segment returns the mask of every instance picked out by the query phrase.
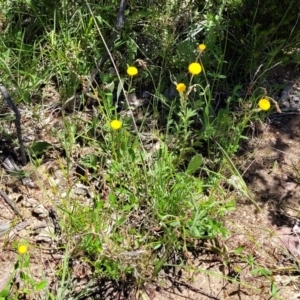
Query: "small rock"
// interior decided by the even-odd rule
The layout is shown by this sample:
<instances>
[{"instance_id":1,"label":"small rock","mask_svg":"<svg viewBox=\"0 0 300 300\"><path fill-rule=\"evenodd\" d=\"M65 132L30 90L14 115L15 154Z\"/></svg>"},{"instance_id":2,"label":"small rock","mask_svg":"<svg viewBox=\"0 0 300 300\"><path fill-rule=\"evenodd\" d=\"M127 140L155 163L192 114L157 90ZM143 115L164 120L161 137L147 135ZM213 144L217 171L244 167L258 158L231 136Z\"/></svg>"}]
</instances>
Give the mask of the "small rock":
<instances>
[{"instance_id":1,"label":"small rock","mask_svg":"<svg viewBox=\"0 0 300 300\"><path fill-rule=\"evenodd\" d=\"M23 201L23 206L27 207L28 208L33 208L32 211L34 214L38 215L39 218L45 218L49 216L49 213L47 209L45 209L45 207L36 200L32 198L29 198L25 201Z\"/></svg>"},{"instance_id":2,"label":"small rock","mask_svg":"<svg viewBox=\"0 0 300 300\"><path fill-rule=\"evenodd\" d=\"M36 200L32 198L30 198L26 199L26 200L22 202L22 205L27 208L29 208L39 205L39 202Z\"/></svg>"},{"instance_id":3,"label":"small rock","mask_svg":"<svg viewBox=\"0 0 300 300\"><path fill-rule=\"evenodd\" d=\"M88 187L80 183L76 183L73 189L72 190L73 193L77 195L84 195L88 194Z\"/></svg>"},{"instance_id":4,"label":"small rock","mask_svg":"<svg viewBox=\"0 0 300 300\"><path fill-rule=\"evenodd\" d=\"M55 235L54 230L54 226L49 224L35 237L35 239L38 243L39 242L51 243L52 242Z\"/></svg>"},{"instance_id":5,"label":"small rock","mask_svg":"<svg viewBox=\"0 0 300 300\"><path fill-rule=\"evenodd\" d=\"M48 209L47 211L42 204L37 205L35 208L34 206L33 213L37 214L39 218L47 218L49 215Z\"/></svg>"}]
</instances>

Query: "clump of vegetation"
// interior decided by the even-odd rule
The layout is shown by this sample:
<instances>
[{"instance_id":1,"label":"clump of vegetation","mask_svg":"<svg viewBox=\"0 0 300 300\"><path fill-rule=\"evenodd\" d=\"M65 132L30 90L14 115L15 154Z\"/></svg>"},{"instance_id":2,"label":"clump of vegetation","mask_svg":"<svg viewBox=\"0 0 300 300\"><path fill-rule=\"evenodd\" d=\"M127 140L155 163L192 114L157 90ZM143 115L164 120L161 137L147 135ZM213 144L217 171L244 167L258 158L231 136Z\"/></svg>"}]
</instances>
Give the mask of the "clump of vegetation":
<instances>
[{"instance_id":1,"label":"clump of vegetation","mask_svg":"<svg viewBox=\"0 0 300 300\"><path fill-rule=\"evenodd\" d=\"M61 122L49 130L43 140L28 145L32 165L39 168L46 158L55 161L64 175L65 194L52 189L60 203L53 203L59 212L61 229L60 250L65 256L62 268L56 274L61 281L60 298L64 287L72 294L67 278L71 278L69 262L78 259L91 266L94 278L109 278L115 280L133 278L140 284L155 279L175 252L183 263L186 253L209 240L214 241L229 234L222 222L225 215L235 207L235 196L227 191L228 184L253 201L242 179L231 160L242 140L247 139L246 130L251 122L262 119L275 106L264 90L253 88L247 93L247 79L264 62L264 72L277 61L277 54L297 46L296 37L300 33L297 22L291 28L289 42L283 40L280 28L294 23L294 17L279 16L275 27L265 27L261 21L266 12L259 15L261 9L249 10L249 3L210 1L199 4L192 1L165 1L154 4L134 0L126 10L126 20L111 49L106 49L105 45L114 29L119 2L77 1L72 5L67 1L60 1L50 4L46 1L8 1L0 14L1 26L0 49L0 76L18 103L32 111L35 122L42 122L39 110L44 107L51 110ZM93 82L89 82L90 74L101 57L108 50L110 57L102 66ZM44 86L51 86L58 94L55 105L50 106L43 91ZM58 294L45 287L45 280L36 285L27 275L22 279L32 282L31 289L44 289L54 299ZM78 182L88 188L90 194L84 198L74 195L73 190ZM240 76L238 71L242 66L245 82L225 81L229 77ZM241 27L237 17L241 14L248 21ZM53 139L56 143L56 152L51 148ZM232 175L239 184L232 184ZM28 248L19 248L20 255ZM238 59L232 59L229 55L237 55ZM293 1L288 7L293 11ZM276 42L269 37L271 32Z\"/></svg>"}]
</instances>

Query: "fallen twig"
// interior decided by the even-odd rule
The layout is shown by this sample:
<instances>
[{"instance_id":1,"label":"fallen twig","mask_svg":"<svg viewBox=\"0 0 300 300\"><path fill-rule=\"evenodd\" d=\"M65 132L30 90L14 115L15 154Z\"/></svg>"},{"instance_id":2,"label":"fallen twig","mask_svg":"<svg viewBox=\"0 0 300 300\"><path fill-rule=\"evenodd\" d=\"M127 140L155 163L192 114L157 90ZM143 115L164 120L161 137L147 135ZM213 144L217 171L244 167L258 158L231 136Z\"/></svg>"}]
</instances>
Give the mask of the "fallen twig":
<instances>
[{"instance_id":1,"label":"fallen twig","mask_svg":"<svg viewBox=\"0 0 300 300\"><path fill-rule=\"evenodd\" d=\"M12 109L15 114L15 124L17 133L17 137L19 142L21 155L22 164L25 165L26 165L27 162L25 149L24 146L22 137L21 124L21 117L20 113L18 109L12 100L7 90L0 79L0 91L2 94L9 107Z\"/></svg>"},{"instance_id":2,"label":"fallen twig","mask_svg":"<svg viewBox=\"0 0 300 300\"><path fill-rule=\"evenodd\" d=\"M6 193L1 190L0 191L0 195L5 201L13 210L14 212L22 218L22 216L20 212L13 202Z\"/></svg>"},{"instance_id":3,"label":"fallen twig","mask_svg":"<svg viewBox=\"0 0 300 300\"><path fill-rule=\"evenodd\" d=\"M208 298L215 300L221 300L220 298L212 294L205 291L201 288L197 288L191 285L186 282L179 280L173 278L172 276L168 275L166 276L169 277L172 283L178 285L176 286L184 287L190 290L199 294L201 294L207 297ZM167 292L173 293L176 295L185 297L172 291L170 291L170 288L164 288L164 290L169 291Z\"/></svg>"},{"instance_id":4,"label":"fallen twig","mask_svg":"<svg viewBox=\"0 0 300 300\"><path fill-rule=\"evenodd\" d=\"M30 225L30 222L28 221L23 221L19 223L18 223L15 225L13 225L13 222L10 222L0 223L0 239L1 241L2 237L8 233L8 239L11 240L15 236L17 232L25 228ZM1 291L1 287L0 289Z\"/></svg>"}]
</instances>

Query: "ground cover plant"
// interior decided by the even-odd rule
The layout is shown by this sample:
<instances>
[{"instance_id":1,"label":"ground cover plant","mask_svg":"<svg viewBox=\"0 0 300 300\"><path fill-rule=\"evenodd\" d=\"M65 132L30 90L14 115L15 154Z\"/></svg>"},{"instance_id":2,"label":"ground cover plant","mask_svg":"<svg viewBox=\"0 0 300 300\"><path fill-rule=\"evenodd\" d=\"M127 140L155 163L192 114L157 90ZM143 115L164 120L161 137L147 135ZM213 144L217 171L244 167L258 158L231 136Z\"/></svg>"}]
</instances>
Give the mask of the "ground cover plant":
<instances>
[{"instance_id":1,"label":"ground cover plant","mask_svg":"<svg viewBox=\"0 0 300 300\"><path fill-rule=\"evenodd\" d=\"M259 211L259 207L233 162L233 157L256 123L260 124L270 111L280 111L278 104L270 95L270 90L279 90L278 86L269 87L263 84L265 77L285 57L286 61L298 51L299 31L298 18L277 15L276 31L280 37L269 40L262 53L256 54L266 31L274 34L274 28L261 25L265 12L259 15L257 6L255 13L249 13L249 21L241 30L237 14L247 15L249 3L240 1L164 1L134 1L128 6L125 1L58 1L50 4L46 1L0 1L0 78L21 112L23 136L28 162L27 176L33 178L38 189L35 196L45 203L48 213L38 215L39 219L56 220L55 225L39 243L30 235L10 241L6 239L4 245L18 255L10 274L0 292L0 299L82 299L96 293L95 282L104 279L125 283L141 291L146 284L158 280L162 271L175 267L186 268L190 252L216 251L227 264L234 255L272 283L271 295L276 297L277 291L269 269L259 265L251 254L244 254L242 245L231 252L221 245L223 240L231 235L224 223L224 219L235 208L236 198L245 197ZM17 151L19 144L16 134L9 125L15 117L4 112L0 127L4 142L1 151L6 151L22 164L22 160ZM30 268L34 254L45 251L60 258L50 275L40 266L38 275ZM237 282L240 269L236 268L234 276L223 275L227 281ZM289 40L282 41L282 26L289 27ZM254 49L246 47L249 35ZM5 236L10 229L4 226L1 235ZM288 3L288 9L294 11L293 1ZM78 280L89 278L78 288ZM0 187L7 184L1 176ZM244 68L242 77L239 68ZM232 59L233 53L238 59Z\"/></svg>"}]
</instances>

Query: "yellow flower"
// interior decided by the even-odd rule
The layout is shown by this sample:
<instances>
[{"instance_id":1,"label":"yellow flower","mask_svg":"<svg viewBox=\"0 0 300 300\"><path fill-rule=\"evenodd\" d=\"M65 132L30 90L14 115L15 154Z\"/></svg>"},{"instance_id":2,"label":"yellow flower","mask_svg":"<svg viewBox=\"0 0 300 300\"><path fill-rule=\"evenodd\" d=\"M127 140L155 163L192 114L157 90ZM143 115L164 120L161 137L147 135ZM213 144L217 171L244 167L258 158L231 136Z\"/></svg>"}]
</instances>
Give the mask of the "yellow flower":
<instances>
[{"instance_id":1,"label":"yellow flower","mask_svg":"<svg viewBox=\"0 0 300 300\"><path fill-rule=\"evenodd\" d=\"M199 52L203 52L206 48L206 45L204 44L199 44L198 49L201 51Z\"/></svg>"},{"instance_id":2,"label":"yellow flower","mask_svg":"<svg viewBox=\"0 0 300 300\"><path fill-rule=\"evenodd\" d=\"M184 92L186 89L186 85L184 83L180 83L176 85L176 89L180 94L180 92Z\"/></svg>"},{"instance_id":3,"label":"yellow flower","mask_svg":"<svg viewBox=\"0 0 300 300\"><path fill-rule=\"evenodd\" d=\"M271 106L271 104L269 100L264 98L260 100L259 100L258 104L259 108L265 111L269 110Z\"/></svg>"},{"instance_id":4,"label":"yellow flower","mask_svg":"<svg viewBox=\"0 0 300 300\"><path fill-rule=\"evenodd\" d=\"M134 76L138 74L138 69L136 67L132 66L131 66L127 68L127 74L130 76Z\"/></svg>"},{"instance_id":5,"label":"yellow flower","mask_svg":"<svg viewBox=\"0 0 300 300\"><path fill-rule=\"evenodd\" d=\"M26 253L28 251L28 247L25 245L20 245L18 248L18 253L22 255Z\"/></svg>"},{"instance_id":6,"label":"yellow flower","mask_svg":"<svg viewBox=\"0 0 300 300\"><path fill-rule=\"evenodd\" d=\"M192 63L191 63L188 68L189 72L193 75L198 75L202 70L202 68L200 64L196 62Z\"/></svg>"},{"instance_id":7,"label":"yellow flower","mask_svg":"<svg viewBox=\"0 0 300 300\"><path fill-rule=\"evenodd\" d=\"M122 124L119 120L114 120L110 122L110 125L112 129L117 130L121 128Z\"/></svg>"}]
</instances>

